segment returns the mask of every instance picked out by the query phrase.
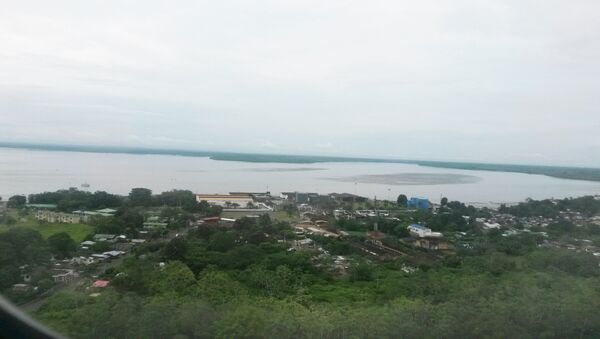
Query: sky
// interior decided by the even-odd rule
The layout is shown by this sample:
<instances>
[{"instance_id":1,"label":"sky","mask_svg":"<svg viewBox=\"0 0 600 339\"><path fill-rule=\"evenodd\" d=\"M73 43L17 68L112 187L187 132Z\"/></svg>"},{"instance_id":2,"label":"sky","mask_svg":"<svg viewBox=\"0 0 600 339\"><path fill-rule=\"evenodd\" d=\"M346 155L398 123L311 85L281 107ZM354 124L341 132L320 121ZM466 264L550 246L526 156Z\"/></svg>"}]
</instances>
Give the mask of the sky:
<instances>
[{"instance_id":1,"label":"sky","mask_svg":"<svg viewBox=\"0 0 600 339\"><path fill-rule=\"evenodd\" d=\"M270 153L384 157L388 158L566 165L600 167L600 0L560 0L349 1L260 1L32 1L5 1L0 12L0 141L92 145L127 146Z\"/></svg>"}]
</instances>

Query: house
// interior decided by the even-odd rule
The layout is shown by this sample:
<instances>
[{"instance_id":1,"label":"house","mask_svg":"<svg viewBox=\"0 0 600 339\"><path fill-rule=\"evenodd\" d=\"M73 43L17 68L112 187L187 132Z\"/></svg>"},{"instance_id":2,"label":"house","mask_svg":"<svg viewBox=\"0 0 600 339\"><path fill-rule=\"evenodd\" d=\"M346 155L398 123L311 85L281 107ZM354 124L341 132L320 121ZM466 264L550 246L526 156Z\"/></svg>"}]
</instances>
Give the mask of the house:
<instances>
[{"instance_id":1,"label":"house","mask_svg":"<svg viewBox=\"0 0 600 339\"><path fill-rule=\"evenodd\" d=\"M249 203L254 203L252 196L248 194L229 194L225 195L215 194L197 194L196 197L197 202L205 201L211 205L215 206L228 207L240 207L244 208L248 206Z\"/></svg>"},{"instance_id":2,"label":"house","mask_svg":"<svg viewBox=\"0 0 600 339\"><path fill-rule=\"evenodd\" d=\"M95 212L105 216L110 216L114 215L117 211L118 210L107 208L102 209L98 210Z\"/></svg>"},{"instance_id":3,"label":"house","mask_svg":"<svg viewBox=\"0 0 600 339\"><path fill-rule=\"evenodd\" d=\"M7 208L7 201L0 200L0 214L4 214L6 212Z\"/></svg>"},{"instance_id":4,"label":"house","mask_svg":"<svg viewBox=\"0 0 600 339\"><path fill-rule=\"evenodd\" d=\"M112 251L103 252L102 254L109 257L117 257L125 253L121 251L116 251L114 250Z\"/></svg>"},{"instance_id":5,"label":"house","mask_svg":"<svg viewBox=\"0 0 600 339\"><path fill-rule=\"evenodd\" d=\"M58 205L54 204L26 204L25 206L26 208L43 209L56 209Z\"/></svg>"},{"instance_id":6,"label":"house","mask_svg":"<svg viewBox=\"0 0 600 339\"><path fill-rule=\"evenodd\" d=\"M96 244L96 242L92 241L91 241L87 240L89 241L84 241L79 245L82 247L88 247L92 246Z\"/></svg>"},{"instance_id":7,"label":"house","mask_svg":"<svg viewBox=\"0 0 600 339\"><path fill-rule=\"evenodd\" d=\"M313 245L313 240L312 240L308 238L304 238L306 239L295 240L294 243L295 247L301 248L305 248L312 247Z\"/></svg>"},{"instance_id":8,"label":"house","mask_svg":"<svg viewBox=\"0 0 600 339\"><path fill-rule=\"evenodd\" d=\"M52 275L53 281L56 283L69 283L73 281L79 276L77 272L71 269L56 269L54 270L53 270L55 274Z\"/></svg>"},{"instance_id":9,"label":"house","mask_svg":"<svg viewBox=\"0 0 600 339\"><path fill-rule=\"evenodd\" d=\"M159 230L163 230L167 228L168 224L169 223L160 222L156 222L148 221L143 223L143 228L146 230L154 231Z\"/></svg>"},{"instance_id":10,"label":"house","mask_svg":"<svg viewBox=\"0 0 600 339\"><path fill-rule=\"evenodd\" d=\"M37 210L35 217L37 220L44 221L51 223L65 223L74 224L81 223L82 219L81 215L76 214L68 213L55 212L47 210Z\"/></svg>"},{"instance_id":11,"label":"house","mask_svg":"<svg viewBox=\"0 0 600 339\"><path fill-rule=\"evenodd\" d=\"M422 238L429 237L438 238L443 236L443 234L438 232L433 232L428 228L418 224L412 224L407 227L407 228L411 235L417 237Z\"/></svg>"},{"instance_id":12,"label":"house","mask_svg":"<svg viewBox=\"0 0 600 339\"><path fill-rule=\"evenodd\" d=\"M431 205L428 199L423 198L411 197L407 202L407 207L410 208L425 209L429 209Z\"/></svg>"},{"instance_id":13,"label":"house","mask_svg":"<svg viewBox=\"0 0 600 339\"><path fill-rule=\"evenodd\" d=\"M117 236L113 234L96 234L93 236L93 240L97 242L104 241L110 242L114 242L115 241Z\"/></svg>"},{"instance_id":14,"label":"house","mask_svg":"<svg viewBox=\"0 0 600 339\"><path fill-rule=\"evenodd\" d=\"M109 284L110 282L107 280L96 280L92 285L91 287L94 288L106 288Z\"/></svg>"},{"instance_id":15,"label":"house","mask_svg":"<svg viewBox=\"0 0 600 339\"><path fill-rule=\"evenodd\" d=\"M71 259L71 263L73 264L86 265L86 266L94 263L95 262L93 257L87 257L81 256L79 257L74 257Z\"/></svg>"},{"instance_id":16,"label":"house","mask_svg":"<svg viewBox=\"0 0 600 339\"><path fill-rule=\"evenodd\" d=\"M482 222L482 227L487 230L493 229L497 229L501 228L501 225L499 223L493 222L484 222L483 224Z\"/></svg>"},{"instance_id":17,"label":"house","mask_svg":"<svg viewBox=\"0 0 600 339\"><path fill-rule=\"evenodd\" d=\"M450 249L450 245L446 240L438 238L418 238L414 240L414 245L417 247L423 248L429 250L446 250Z\"/></svg>"},{"instance_id":18,"label":"house","mask_svg":"<svg viewBox=\"0 0 600 339\"><path fill-rule=\"evenodd\" d=\"M12 285L12 290L15 292L26 292L30 290L31 288L32 287L28 284L19 283Z\"/></svg>"}]
</instances>

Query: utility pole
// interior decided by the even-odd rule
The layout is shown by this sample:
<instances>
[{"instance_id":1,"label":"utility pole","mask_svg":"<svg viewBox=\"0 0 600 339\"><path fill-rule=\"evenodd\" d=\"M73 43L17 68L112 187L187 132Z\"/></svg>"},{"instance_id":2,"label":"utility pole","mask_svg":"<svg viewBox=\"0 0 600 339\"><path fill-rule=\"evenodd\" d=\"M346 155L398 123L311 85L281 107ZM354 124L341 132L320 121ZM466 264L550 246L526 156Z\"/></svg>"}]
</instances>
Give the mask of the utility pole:
<instances>
[{"instance_id":1,"label":"utility pole","mask_svg":"<svg viewBox=\"0 0 600 339\"><path fill-rule=\"evenodd\" d=\"M374 231L378 231L378 230L379 212L377 206L377 199L375 195L374 200L374 205L376 216L376 220L374 224Z\"/></svg>"}]
</instances>

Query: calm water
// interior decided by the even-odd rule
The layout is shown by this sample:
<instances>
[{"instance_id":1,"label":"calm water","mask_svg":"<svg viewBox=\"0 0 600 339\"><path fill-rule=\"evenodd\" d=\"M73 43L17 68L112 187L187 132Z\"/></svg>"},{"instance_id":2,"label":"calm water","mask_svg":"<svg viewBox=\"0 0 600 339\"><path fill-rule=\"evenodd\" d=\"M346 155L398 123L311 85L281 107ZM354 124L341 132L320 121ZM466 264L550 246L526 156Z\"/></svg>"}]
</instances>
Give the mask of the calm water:
<instances>
[{"instance_id":1,"label":"calm water","mask_svg":"<svg viewBox=\"0 0 600 339\"><path fill-rule=\"evenodd\" d=\"M232 191L264 191L268 189L273 193L284 191L309 191L323 194L333 192L345 192L383 199L394 199L400 192L410 196L421 196L437 202L442 195L452 200L484 204L521 201L529 197L535 199L573 197L592 194L600 194L600 183L559 179L538 175L431 168L405 164L361 163L276 164L261 164L240 162L216 161L205 158L174 156L35 151L0 148L0 195L5 199L14 194L27 194L79 186L88 182L90 191L103 190L113 193L126 194L134 187L146 187L158 192L173 189L187 189L199 193L226 193Z\"/></svg>"}]
</instances>

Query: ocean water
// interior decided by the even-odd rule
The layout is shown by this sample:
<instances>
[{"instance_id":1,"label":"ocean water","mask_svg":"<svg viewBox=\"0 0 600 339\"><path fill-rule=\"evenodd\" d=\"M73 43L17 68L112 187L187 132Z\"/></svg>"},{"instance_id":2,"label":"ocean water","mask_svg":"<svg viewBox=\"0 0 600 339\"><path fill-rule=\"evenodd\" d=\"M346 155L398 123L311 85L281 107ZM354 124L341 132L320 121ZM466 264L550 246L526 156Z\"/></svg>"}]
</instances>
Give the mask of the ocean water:
<instances>
[{"instance_id":1,"label":"ocean water","mask_svg":"<svg viewBox=\"0 0 600 339\"><path fill-rule=\"evenodd\" d=\"M74 187L82 189L81 184L88 183L90 191L102 190L125 195L134 187L146 187L158 192L174 189L187 189L197 193L227 193L231 191L243 191L262 192L268 190L275 194L285 191L300 191L321 193L344 192L382 199L394 199L401 193L411 196L426 197L437 203L442 195L450 199L481 205L518 202L528 198L536 199L573 197L600 194L600 182L595 182L561 179L538 175L502 172L475 171L427 167L410 164L380 163L327 163L305 164L255 163L212 160L206 157L191 157L167 155L115 154L32 150L0 148L0 195L5 199L14 194L28 194Z\"/></svg>"}]
</instances>

